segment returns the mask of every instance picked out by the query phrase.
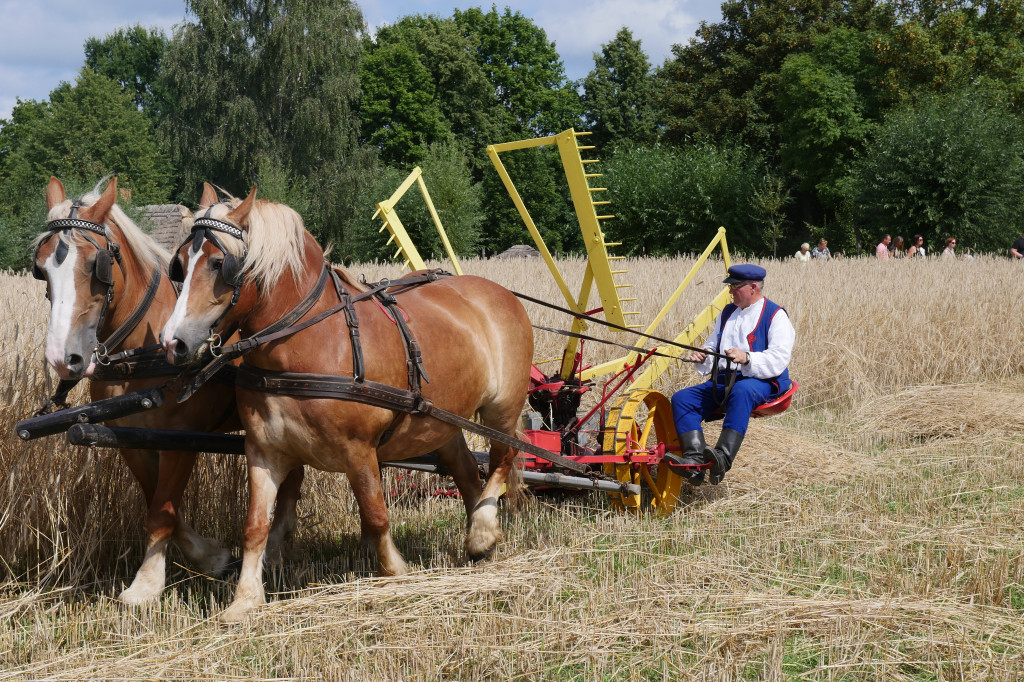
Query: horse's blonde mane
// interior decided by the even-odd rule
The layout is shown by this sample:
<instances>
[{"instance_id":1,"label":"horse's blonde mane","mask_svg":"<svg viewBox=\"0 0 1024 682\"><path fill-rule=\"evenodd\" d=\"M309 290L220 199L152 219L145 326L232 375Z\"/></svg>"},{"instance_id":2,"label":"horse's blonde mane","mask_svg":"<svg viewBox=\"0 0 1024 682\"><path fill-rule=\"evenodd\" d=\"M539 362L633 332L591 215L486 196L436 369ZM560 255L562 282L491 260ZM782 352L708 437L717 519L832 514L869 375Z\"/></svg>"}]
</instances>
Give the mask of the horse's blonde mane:
<instances>
[{"instance_id":1,"label":"horse's blonde mane","mask_svg":"<svg viewBox=\"0 0 1024 682\"><path fill-rule=\"evenodd\" d=\"M150 270L155 266L165 269L171 255L133 222L117 203L114 203L108 214L107 219L114 223L120 228L123 238L118 238L107 229L108 238L131 251L139 262L143 270ZM68 218L71 212L72 200L67 199L48 210L47 221ZM79 199L83 207L93 206L102 196L100 187L106 183L105 179L100 181L92 191L87 193ZM38 247L39 243L51 235L50 231L45 231L35 237L31 245L33 251ZM59 238L63 240L67 239L62 231Z\"/></svg>"},{"instance_id":2,"label":"horse's blonde mane","mask_svg":"<svg viewBox=\"0 0 1024 682\"><path fill-rule=\"evenodd\" d=\"M283 204L262 200L256 200L248 217L244 246L234 238L217 236L227 250L240 257L244 249L247 253L241 268L245 275L265 285L274 285L289 268L295 281L305 268L305 228L301 217L295 210ZM215 204L208 217L227 222L227 215L242 202L236 198L230 198L227 202ZM196 218L205 216L208 209L201 209L194 214Z\"/></svg>"}]
</instances>

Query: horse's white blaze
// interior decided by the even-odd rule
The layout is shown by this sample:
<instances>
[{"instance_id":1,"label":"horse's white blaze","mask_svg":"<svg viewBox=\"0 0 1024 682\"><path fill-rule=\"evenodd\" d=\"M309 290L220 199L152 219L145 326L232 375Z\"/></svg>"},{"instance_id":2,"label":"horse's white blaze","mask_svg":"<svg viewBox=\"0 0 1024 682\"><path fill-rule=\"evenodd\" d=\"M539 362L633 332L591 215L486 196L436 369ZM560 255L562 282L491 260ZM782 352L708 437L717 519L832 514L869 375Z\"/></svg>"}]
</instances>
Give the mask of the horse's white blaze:
<instances>
[{"instance_id":1,"label":"horse's white blaze","mask_svg":"<svg viewBox=\"0 0 1024 682\"><path fill-rule=\"evenodd\" d=\"M79 251L73 241L68 246L68 253L63 263L57 265L54 251L41 266L50 284L51 312L45 352L46 361L62 376L66 376L67 368L65 358L77 302L77 294L74 274Z\"/></svg>"},{"instance_id":2,"label":"horse's white blaze","mask_svg":"<svg viewBox=\"0 0 1024 682\"><path fill-rule=\"evenodd\" d=\"M182 289L171 315L161 333L165 348L172 348L175 335L185 319L190 291L190 284L196 265L197 256L201 250L202 242L197 247L194 243L189 249L188 269L184 276L184 281Z\"/></svg>"}]
</instances>

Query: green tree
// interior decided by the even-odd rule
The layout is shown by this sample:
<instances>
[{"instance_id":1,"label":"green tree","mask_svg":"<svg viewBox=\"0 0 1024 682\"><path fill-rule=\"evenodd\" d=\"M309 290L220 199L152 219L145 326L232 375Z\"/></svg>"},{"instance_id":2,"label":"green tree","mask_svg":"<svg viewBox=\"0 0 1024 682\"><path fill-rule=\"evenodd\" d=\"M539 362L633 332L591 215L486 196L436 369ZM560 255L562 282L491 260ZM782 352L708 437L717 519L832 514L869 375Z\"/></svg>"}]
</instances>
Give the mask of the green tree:
<instances>
[{"instance_id":1,"label":"green tree","mask_svg":"<svg viewBox=\"0 0 1024 682\"><path fill-rule=\"evenodd\" d=\"M166 96L160 74L161 63L168 46L168 39L161 29L149 30L137 24L130 27L121 28L103 38L90 37L85 43L85 62L87 67L117 82L128 91L138 108L155 119L163 109Z\"/></svg>"},{"instance_id":2,"label":"green tree","mask_svg":"<svg viewBox=\"0 0 1024 682\"><path fill-rule=\"evenodd\" d=\"M628 254L670 255L704 250L721 225L727 228L730 247L739 250L759 250L763 242L763 216L757 213L754 194L764 180L763 162L743 147L732 145L715 146L707 142L678 148L664 145L644 146L623 145L617 148L605 172L613 212L618 218L608 222L607 229L612 241L622 242Z\"/></svg>"},{"instance_id":3,"label":"green tree","mask_svg":"<svg viewBox=\"0 0 1024 682\"><path fill-rule=\"evenodd\" d=\"M816 38L811 52L790 55L783 63L779 73L780 87L777 99L782 115L781 128L784 142L780 152L782 166L800 180L805 190L818 190L821 183L833 183L846 174L855 153L860 150L872 127L870 116L877 110L871 98L871 56L870 34L846 28L838 28Z\"/></svg>"},{"instance_id":4,"label":"green tree","mask_svg":"<svg viewBox=\"0 0 1024 682\"><path fill-rule=\"evenodd\" d=\"M360 73L363 91L361 102L364 138L372 140L374 135L387 139L394 137L393 130L401 126L409 141L410 153L403 150L401 144L395 145L396 153L384 152L384 157L390 162L417 163L422 159L427 145L447 139L453 139L466 149L482 150L485 145L494 141L501 112L493 89L476 58L473 42L464 35L453 19L434 16L412 15L380 28L372 40L367 40ZM474 155L474 172L478 176L486 159L479 153ZM401 59L387 60L388 53L401 54Z\"/></svg>"},{"instance_id":5,"label":"green tree","mask_svg":"<svg viewBox=\"0 0 1024 682\"><path fill-rule=\"evenodd\" d=\"M875 232L891 231L895 226L908 233L921 233L931 245L948 236L956 236L961 243L985 250L1003 249L1019 231L1024 211L1024 128L995 93L973 88L948 95L927 97L916 105L899 109L889 114L872 139L857 170L859 182L859 203L864 223Z\"/></svg>"},{"instance_id":6,"label":"green tree","mask_svg":"<svg viewBox=\"0 0 1024 682\"><path fill-rule=\"evenodd\" d=\"M981 86L1004 93L1018 114L1024 113L1024 0L960 0L956 2L926 0L922 2L902 2L898 4L902 22L877 42L875 48L884 74L880 81L883 98L889 103L900 104L934 92L952 92L968 86Z\"/></svg>"},{"instance_id":7,"label":"green tree","mask_svg":"<svg viewBox=\"0 0 1024 682\"><path fill-rule=\"evenodd\" d=\"M508 119L505 124L508 134L518 137L551 134L576 125L580 115L580 100L573 83L566 79L564 68L553 42L549 41L544 30L519 12L506 7L502 14L494 6L488 13L478 8L454 11L454 20L475 48L477 59L494 90L497 99L507 113Z\"/></svg>"},{"instance_id":8,"label":"green tree","mask_svg":"<svg viewBox=\"0 0 1024 682\"><path fill-rule=\"evenodd\" d=\"M890 9L871 0L729 0L722 5L723 18L719 23L702 22L696 34L686 46L673 46L673 57L659 70L662 96L660 100L668 139L679 143L696 134L719 140L733 136L765 154L773 155L783 141L781 129L782 113L776 101L780 88L780 69L788 56L809 51L815 36L845 25L860 31L888 26L892 22Z\"/></svg>"},{"instance_id":9,"label":"green tree","mask_svg":"<svg viewBox=\"0 0 1024 682\"><path fill-rule=\"evenodd\" d=\"M603 46L600 54L594 53L595 67L583 81L583 112L596 145L604 145L627 140L641 144L654 143L658 131L654 104L654 81L647 55L643 52L640 41L634 39L630 29L622 27L613 40Z\"/></svg>"},{"instance_id":10,"label":"green tree","mask_svg":"<svg viewBox=\"0 0 1024 682\"><path fill-rule=\"evenodd\" d=\"M133 202L140 204L166 202L169 188L170 166L157 143L151 121L137 107L126 92L114 81L85 67L74 85L63 83L51 93L49 103L20 102L0 132L3 148L0 164L0 204L6 208L3 218L9 231L15 235L3 250L4 266L20 266L27 263L26 237L42 229L45 222L45 210L42 198L49 175L56 175L71 184L91 186L104 175L118 174L120 188L129 192Z\"/></svg>"},{"instance_id":11,"label":"green tree","mask_svg":"<svg viewBox=\"0 0 1024 682\"><path fill-rule=\"evenodd\" d=\"M360 65L360 80L362 91L360 109L363 139L380 150L383 160L399 164L418 164L423 158L430 143L452 139L452 131L438 104L437 92L429 71L420 61L413 48L402 42L381 45L368 52Z\"/></svg>"},{"instance_id":12,"label":"green tree","mask_svg":"<svg viewBox=\"0 0 1024 682\"><path fill-rule=\"evenodd\" d=\"M321 239L341 239L353 196L351 180L364 170L364 156L357 152L359 126L356 109L359 92L358 63L362 49L358 34L363 25L359 9L347 0L316 2L309 0L188 0L187 8L196 18L180 27L164 59L164 73L169 95L169 106L160 127L177 167L181 169L184 194L192 197L204 180L213 181L242 196L258 177L261 163L280 164L288 176L306 178L309 201L307 225Z\"/></svg>"},{"instance_id":13,"label":"green tree","mask_svg":"<svg viewBox=\"0 0 1024 682\"><path fill-rule=\"evenodd\" d=\"M503 142L552 134L579 125L581 106L575 84L567 80L557 50L544 31L521 13L507 8L501 14L493 7L488 13L479 8L454 11L454 21L473 46L476 60L483 70L498 103L491 142ZM551 149L530 149L502 155L502 159L549 247L557 251L577 251L581 249L581 238L558 154ZM485 222L482 233L482 244L488 252L495 253L513 245L532 241L496 173L487 170L483 173ZM480 149L473 163L486 169L491 165Z\"/></svg>"}]
</instances>

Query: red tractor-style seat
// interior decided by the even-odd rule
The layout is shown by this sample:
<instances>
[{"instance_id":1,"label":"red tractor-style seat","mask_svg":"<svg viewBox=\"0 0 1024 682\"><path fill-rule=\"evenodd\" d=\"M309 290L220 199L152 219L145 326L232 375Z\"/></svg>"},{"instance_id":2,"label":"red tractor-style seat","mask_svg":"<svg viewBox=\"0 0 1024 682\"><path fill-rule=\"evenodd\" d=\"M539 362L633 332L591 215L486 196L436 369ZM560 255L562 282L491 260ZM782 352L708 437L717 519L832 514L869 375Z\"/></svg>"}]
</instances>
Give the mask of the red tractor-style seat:
<instances>
[{"instance_id":1,"label":"red tractor-style seat","mask_svg":"<svg viewBox=\"0 0 1024 682\"><path fill-rule=\"evenodd\" d=\"M755 408L751 414L751 418L759 418L777 415L786 411L790 405L792 399L799 387L798 382L792 381L791 386L787 391L773 399ZM705 421L715 421L724 417L724 413L720 410L716 410L712 416Z\"/></svg>"},{"instance_id":2,"label":"red tractor-style seat","mask_svg":"<svg viewBox=\"0 0 1024 682\"><path fill-rule=\"evenodd\" d=\"M797 382L792 381L791 386L787 391L775 398L755 408L751 414L751 418L758 418L771 416L780 414L787 410L799 386Z\"/></svg>"}]
</instances>

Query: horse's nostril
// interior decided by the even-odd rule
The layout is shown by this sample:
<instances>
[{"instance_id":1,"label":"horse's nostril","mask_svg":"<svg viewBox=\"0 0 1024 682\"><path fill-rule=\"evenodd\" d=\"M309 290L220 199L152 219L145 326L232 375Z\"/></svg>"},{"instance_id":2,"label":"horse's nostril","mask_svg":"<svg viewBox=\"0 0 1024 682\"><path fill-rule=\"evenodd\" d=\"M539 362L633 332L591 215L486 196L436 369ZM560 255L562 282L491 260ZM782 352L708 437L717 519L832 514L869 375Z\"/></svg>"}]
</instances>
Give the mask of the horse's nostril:
<instances>
[{"instance_id":1,"label":"horse's nostril","mask_svg":"<svg viewBox=\"0 0 1024 682\"><path fill-rule=\"evenodd\" d=\"M187 360L189 356L189 349L187 344L180 339L175 339L173 347L174 360L175 364L184 364Z\"/></svg>"}]
</instances>

